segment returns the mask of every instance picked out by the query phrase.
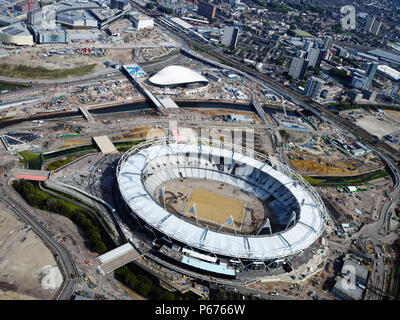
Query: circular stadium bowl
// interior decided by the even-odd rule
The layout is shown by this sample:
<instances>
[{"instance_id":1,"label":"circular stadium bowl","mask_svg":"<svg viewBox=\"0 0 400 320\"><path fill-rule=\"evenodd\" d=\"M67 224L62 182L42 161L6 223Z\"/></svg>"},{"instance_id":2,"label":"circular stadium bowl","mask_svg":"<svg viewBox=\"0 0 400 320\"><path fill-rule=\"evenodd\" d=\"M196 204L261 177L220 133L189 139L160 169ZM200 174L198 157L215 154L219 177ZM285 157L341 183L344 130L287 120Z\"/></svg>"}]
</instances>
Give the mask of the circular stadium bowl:
<instances>
[{"instance_id":1,"label":"circular stadium bowl","mask_svg":"<svg viewBox=\"0 0 400 320\"><path fill-rule=\"evenodd\" d=\"M252 150L243 150L242 146L224 143L224 145L213 144L208 140L199 138L198 143L176 143L174 139L169 137L144 142L132 148L122 156L117 167L117 180L122 197L132 212L149 226L173 240L199 250L226 257L258 261L282 258L296 254L312 245L324 230L327 216L325 206L316 191L299 175L283 164ZM156 199L161 184L177 179L205 179L230 185L256 197L273 212L274 222L267 218L253 234L241 234L234 229L230 233L196 223L166 210Z\"/></svg>"}]
</instances>

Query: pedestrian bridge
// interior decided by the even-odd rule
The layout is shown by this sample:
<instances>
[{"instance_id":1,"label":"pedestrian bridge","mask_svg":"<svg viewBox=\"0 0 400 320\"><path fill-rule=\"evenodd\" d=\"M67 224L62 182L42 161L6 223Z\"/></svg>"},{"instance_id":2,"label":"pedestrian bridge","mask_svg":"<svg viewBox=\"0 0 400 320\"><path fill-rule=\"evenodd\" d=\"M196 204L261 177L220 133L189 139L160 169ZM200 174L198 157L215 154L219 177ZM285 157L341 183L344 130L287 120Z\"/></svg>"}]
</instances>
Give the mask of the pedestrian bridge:
<instances>
[{"instance_id":1,"label":"pedestrian bridge","mask_svg":"<svg viewBox=\"0 0 400 320\"><path fill-rule=\"evenodd\" d=\"M130 242L127 243L116 248L104 254L97 257L96 259L100 263L97 268L102 274L106 274L111 272L120 267L132 261L137 259L142 256L134 247Z\"/></svg>"}]
</instances>

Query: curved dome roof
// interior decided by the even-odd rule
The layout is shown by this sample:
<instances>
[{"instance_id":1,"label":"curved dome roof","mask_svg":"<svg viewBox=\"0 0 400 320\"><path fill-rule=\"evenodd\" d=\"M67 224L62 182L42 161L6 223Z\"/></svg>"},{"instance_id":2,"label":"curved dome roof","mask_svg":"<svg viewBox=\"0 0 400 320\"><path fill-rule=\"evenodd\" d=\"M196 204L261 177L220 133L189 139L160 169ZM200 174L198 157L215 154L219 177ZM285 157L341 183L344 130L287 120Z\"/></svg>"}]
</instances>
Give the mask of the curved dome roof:
<instances>
[{"instance_id":1,"label":"curved dome roof","mask_svg":"<svg viewBox=\"0 0 400 320\"><path fill-rule=\"evenodd\" d=\"M209 82L205 77L198 73L194 71L184 67L180 66L169 66L164 68L157 73L148 79L150 82L156 85L164 86L177 85L181 85L200 82L208 83Z\"/></svg>"}]
</instances>

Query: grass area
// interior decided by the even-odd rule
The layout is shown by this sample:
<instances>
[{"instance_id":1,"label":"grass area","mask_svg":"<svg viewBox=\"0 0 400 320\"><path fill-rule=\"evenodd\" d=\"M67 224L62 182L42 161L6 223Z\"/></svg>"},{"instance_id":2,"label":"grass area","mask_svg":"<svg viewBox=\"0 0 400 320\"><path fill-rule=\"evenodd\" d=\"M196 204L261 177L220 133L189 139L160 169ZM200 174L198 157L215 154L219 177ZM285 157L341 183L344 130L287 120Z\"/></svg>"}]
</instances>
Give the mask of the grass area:
<instances>
[{"instance_id":1,"label":"grass area","mask_svg":"<svg viewBox=\"0 0 400 320\"><path fill-rule=\"evenodd\" d=\"M92 213L64 200L49 194L39 189L38 183L33 183L23 180L19 180L14 183L14 188L32 207L62 215L68 218L74 223L83 229L90 244L97 253L101 254L114 248L114 246L108 236ZM115 270L115 274L116 278L141 295L149 299L158 300L177 300L188 299L187 295L169 292L162 288L158 284L158 279L148 273L133 263L130 263ZM68 195L64 196L78 202L80 201Z\"/></svg>"},{"instance_id":2,"label":"grass area","mask_svg":"<svg viewBox=\"0 0 400 320\"><path fill-rule=\"evenodd\" d=\"M28 152L20 152L20 155L22 155L24 164L26 168L30 169L39 170L41 169L41 165L43 160L41 154L32 153Z\"/></svg>"},{"instance_id":3,"label":"grass area","mask_svg":"<svg viewBox=\"0 0 400 320\"><path fill-rule=\"evenodd\" d=\"M8 90L12 91L13 90L17 90L31 87L28 85L14 83L2 82L0 80L0 91L4 90Z\"/></svg>"},{"instance_id":4,"label":"grass area","mask_svg":"<svg viewBox=\"0 0 400 320\"><path fill-rule=\"evenodd\" d=\"M84 151L67 157L52 161L46 164L45 169L45 170L52 171L56 170L56 169L60 168L69 163L87 154L92 153L91 151Z\"/></svg>"},{"instance_id":5,"label":"grass area","mask_svg":"<svg viewBox=\"0 0 400 320\"><path fill-rule=\"evenodd\" d=\"M0 75L5 77L18 78L41 79L41 78L48 79L48 78L52 79L65 78L69 76L80 76L88 74L92 72L96 66L96 64L85 65L69 69L48 69L41 67L32 67L24 65L13 65L4 63L0 65Z\"/></svg>"},{"instance_id":6,"label":"grass area","mask_svg":"<svg viewBox=\"0 0 400 320\"><path fill-rule=\"evenodd\" d=\"M89 144L91 145L84 145L71 148L58 151L52 153L46 154L43 155L43 160L45 161L56 158L61 157L67 156L67 157L77 153L80 153L85 151L89 152L98 152L100 151L95 145Z\"/></svg>"},{"instance_id":7,"label":"grass area","mask_svg":"<svg viewBox=\"0 0 400 320\"><path fill-rule=\"evenodd\" d=\"M72 203L48 194L44 191L40 190L38 183L33 183L23 180L17 180L13 186L18 193L25 199L30 206L43 210L65 216L82 228L90 242L92 249L98 253L101 254L106 252L114 247L112 242L109 238L107 234L102 228L96 217L89 211L82 208Z\"/></svg>"},{"instance_id":8,"label":"grass area","mask_svg":"<svg viewBox=\"0 0 400 320\"><path fill-rule=\"evenodd\" d=\"M303 175L302 177L310 184L316 186L343 186L360 185L376 179L388 176L389 172L385 169L380 169L382 170L378 170L364 174L348 177L344 176L336 177L331 177L327 176L321 177L312 177Z\"/></svg>"},{"instance_id":9,"label":"grass area","mask_svg":"<svg viewBox=\"0 0 400 320\"><path fill-rule=\"evenodd\" d=\"M145 141L146 140L136 140L132 141L128 141L118 142L113 143L118 151L121 152L125 152L129 150L132 146L139 144Z\"/></svg>"},{"instance_id":10,"label":"grass area","mask_svg":"<svg viewBox=\"0 0 400 320\"><path fill-rule=\"evenodd\" d=\"M298 30L293 31L299 36L306 36L308 37L313 35L305 31L297 29Z\"/></svg>"},{"instance_id":11,"label":"grass area","mask_svg":"<svg viewBox=\"0 0 400 320\"><path fill-rule=\"evenodd\" d=\"M62 192L58 190L47 187L43 185L42 184L42 188L48 190L61 196L76 202L84 206L90 207L90 209L96 213L97 217L101 218L100 219L106 227L109 232L114 236L115 235L114 231L107 222L101 213L95 208L82 201L81 200L70 195ZM89 213L93 219L94 218L95 218L90 212Z\"/></svg>"}]
</instances>

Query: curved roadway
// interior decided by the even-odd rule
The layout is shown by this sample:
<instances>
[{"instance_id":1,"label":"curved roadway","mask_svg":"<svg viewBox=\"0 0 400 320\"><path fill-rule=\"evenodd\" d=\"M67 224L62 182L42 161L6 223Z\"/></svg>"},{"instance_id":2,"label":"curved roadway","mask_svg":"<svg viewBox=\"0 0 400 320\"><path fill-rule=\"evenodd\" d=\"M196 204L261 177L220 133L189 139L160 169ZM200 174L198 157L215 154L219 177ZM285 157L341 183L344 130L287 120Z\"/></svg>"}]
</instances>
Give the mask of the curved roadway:
<instances>
[{"instance_id":1,"label":"curved roadway","mask_svg":"<svg viewBox=\"0 0 400 320\"><path fill-rule=\"evenodd\" d=\"M19 217L32 227L32 228L52 251L63 275L64 281L54 298L60 300L70 300L73 294L75 285L75 281L71 274L78 274L77 269L69 252L65 247L56 240L51 235L34 217L36 215L33 209L21 198L19 194L2 179L6 184L2 183L0 190L1 195L0 200L9 205L11 210Z\"/></svg>"}]
</instances>

